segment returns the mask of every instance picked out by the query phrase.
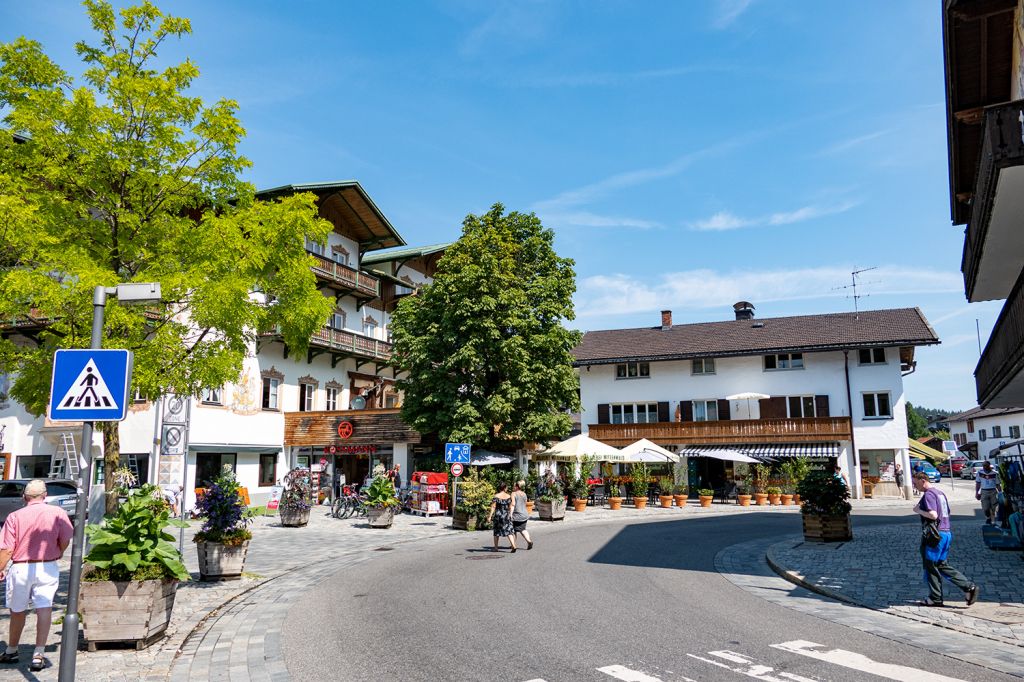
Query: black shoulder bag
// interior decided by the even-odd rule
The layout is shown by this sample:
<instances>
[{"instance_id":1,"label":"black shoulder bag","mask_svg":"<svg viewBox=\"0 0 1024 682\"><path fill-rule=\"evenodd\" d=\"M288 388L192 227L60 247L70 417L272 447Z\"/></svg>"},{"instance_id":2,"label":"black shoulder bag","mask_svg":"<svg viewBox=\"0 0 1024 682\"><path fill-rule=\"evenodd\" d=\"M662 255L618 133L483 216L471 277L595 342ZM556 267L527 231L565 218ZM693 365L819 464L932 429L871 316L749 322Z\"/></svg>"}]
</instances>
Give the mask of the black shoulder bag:
<instances>
[{"instance_id":1,"label":"black shoulder bag","mask_svg":"<svg viewBox=\"0 0 1024 682\"><path fill-rule=\"evenodd\" d=\"M922 541L927 547L934 548L940 544L941 538L937 520L926 520L922 526Z\"/></svg>"}]
</instances>

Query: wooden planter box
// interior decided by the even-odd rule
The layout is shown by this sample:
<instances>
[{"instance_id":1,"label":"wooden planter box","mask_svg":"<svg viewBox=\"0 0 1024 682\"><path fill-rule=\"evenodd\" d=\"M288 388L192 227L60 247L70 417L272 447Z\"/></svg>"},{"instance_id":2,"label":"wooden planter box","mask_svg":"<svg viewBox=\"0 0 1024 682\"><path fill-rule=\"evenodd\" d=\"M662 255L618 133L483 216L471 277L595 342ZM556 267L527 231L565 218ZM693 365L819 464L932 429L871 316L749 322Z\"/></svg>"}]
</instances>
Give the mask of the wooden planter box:
<instances>
[{"instance_id":1,"label":"wooden planter box","mask_svg":"<svg viewBox=\"0 0 1024 682\"><path fill-rule=\"evenodd\" d=\"M566 504L565 500L557 500L550 502L538 501L536 504L540 520L563 520L565 516Z\"/></svg>"},{"instance_id":2,"label":"wooden planter box","mask_svg":"<svg viewBox=\"0 0 1024 682\"><path fill-rule=\"evenodd\" d=\"M370 528L391 528L395 514L395 507L386 507L374 508L372 507L367 509L367 517Z\"/></svg>"},{"instance_id":3,"label":"wooden planter box","mask_svg":"<svg viewBox=\"0 0 1024 682\"><path fill-rule=\"evenodd\" d=\"M453 528L456 529L471 531L476 531L477 519L476 515L472 515L467 512L456 509L453 516Z\"/></svg>"},{"instance_id":4,"label":"wooden planter box","mask_svg":"<svg viewBox=\"0 0 1024 682\"><path fill-rule=\"evenodd\" d=\"M166 630L171 617L178 581L174 580L148 580L128 582L81 582L80 613L85 637L90 651L96 651L96 644L105 642L134 643L137 649L143 649L158 639Z\"/></svg>"},{"instance_id":5,"label":"wooden planter box","mask_svg":"<svg viewBox=\"0 0 1024 682\"><path fill-rule=\"evenodd\" d=\"M306 526L308 523L311 509L299 510L280 508L279 515L282 526L299 527Z\"/></svg>"},{"instance_id":6,"label":"wooden planter box","mask_svg":"<svg viewBox=\"0 0 1024 682\"><path fill-rule=\"evenodd\" d=\"M227 546L221 543L205 542L196 542L201 580L207 581L240 579L243 572L249 541L245 541L239 546Z\"/></svg>"},{"instance_id":7,"label":"wooden planter box","mask_svg":"<svg viewBox=\"0 0 1024 682\"><path fill-rule=\"evenodd\" d=\"M802 514L803 522L803 533L806 541L819 542L831 542L852 540L852 529L849 515L835 516L827 516L807 514Z\"/></svg>"}]
</instances>

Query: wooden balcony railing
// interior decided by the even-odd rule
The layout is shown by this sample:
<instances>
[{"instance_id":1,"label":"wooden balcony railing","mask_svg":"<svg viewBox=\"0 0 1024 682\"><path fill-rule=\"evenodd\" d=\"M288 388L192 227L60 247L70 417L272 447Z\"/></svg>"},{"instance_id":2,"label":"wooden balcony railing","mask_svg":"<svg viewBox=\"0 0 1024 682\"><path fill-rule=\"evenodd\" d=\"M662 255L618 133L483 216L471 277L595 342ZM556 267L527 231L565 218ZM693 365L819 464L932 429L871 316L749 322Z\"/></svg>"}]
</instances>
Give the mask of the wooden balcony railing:
<instances>
[{"instance_id":1,"label":"wooden balcony railing","mask_svg":"<svg viewBox=\"0 0 1024 682\"><path fill-rule=\"evenodd\" d=\"M376 297L380 296L380 283L377 278L348 266L336 262L325 256L311 252L307 252L316 260L313 270L320 278L352 289L352 290L369 296Z\"/></svg>"},{"instance_id":2,"label":"wooden balcony railing","mask_svg":"<svg viewBox=\"0 0 1024 682\"><path fill-rule=\"evenodd\" d=\"M311 346L318 348L324 348L344 354L362 357L377 360L390 360L392 352L392 344L384 341L347 331L335 329L326 326L314 332L310 342ZM261 332L260 336L265 338L282 336L279 328Z\"/></svg>"},{"instance_id":3,"label":"wooden balcony railing","mask_svg":"<svg viewBox=\"0 0 1024 682\"><path fill-rule=\"evenodd\" d=\"M620 447L645 438L662 445L675 444L724 444L789 443L850 440L852 436L852 425L849 417L817 417L802 419L727 420L698 422L670 422L635 424L589 424L589 436L613 446Z\"/></svg>"},{"instance_id":4,"label":"wooden balcony railing","mask_svg":"<svg viewBox=\"0 0 1024 682\"><path fill-rule=\"evenodd\" d=\"M1016 403L1002 405L998 402L999 394L1024 370L1024 275L1019 279L1005 303L974 373L976 382L978 404L983 406L1016 406ZM998 401L992 405L993 400Z\"/></svg>"}]
</instances>

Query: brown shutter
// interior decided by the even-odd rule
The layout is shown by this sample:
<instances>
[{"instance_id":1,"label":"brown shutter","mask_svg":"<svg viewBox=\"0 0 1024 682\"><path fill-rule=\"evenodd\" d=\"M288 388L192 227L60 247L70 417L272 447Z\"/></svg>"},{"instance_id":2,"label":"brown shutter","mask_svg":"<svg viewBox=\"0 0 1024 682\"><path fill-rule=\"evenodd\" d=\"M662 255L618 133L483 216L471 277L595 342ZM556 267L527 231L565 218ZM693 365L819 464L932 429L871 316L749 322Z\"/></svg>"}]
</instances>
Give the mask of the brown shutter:
<instances>
[{"instance_id":1,"label":"brown shutter","mask_svg":"<svg viewBox=\"0 0 1024 682\"><path fill-rule=\"evenodd\" d=\"M666 400L665 402L658 402L658 422L669 422L669 404Z\"/></svg>"},{"instance_id":2,"label":"brown shutter","mask_svg":"<svg viewBox=\"0 0 1024 682\"><path fill-rule=\"evenodd\" d=\"M817 417L830 417L829 406L829 395L817 395L815 398L815 408Z\"/></svg>"},{"instance_id":3,"label":"brown shutter","mask_svg":"<svg viewBox=\"0 0 1024 682\"><path fill-rule=\"evenodd\" d=\"M597 408L598 416L598 424L606 424L610 423L609 404L598 404Z\"/></svg>"},{"instance_id":4,"label":"brown shutter","mask_svg":"<svg viewBox=\"0 0 1024 682\"><path fill-rule=\"evenodd\" d=\"M760 409L760 415L761 419L783 419L787 417L787 405L785 397L772 397L774 398L762 399L759 401Z\"/></svg>"},{"instance_id":5,"label":"brown shutter","mask_svg":"<svg viewBox=\"0 0 1024 682\"><path fill-rule=\"evenodd\" d=\"M722 399L717 400L718 410L718 420L731 420L730 405L730 400Z\"/></svg>"},{"instance_id":6,"label":"brown shutter","mask_svg":"<svg viewBox=\"0 0 1024 682\"><path fill-rule=\"evenodd\" d=\"M680 401L680 405L682 410L682 422L693 422L693 409L692 402L688 400Z\"/></svg>"}]
</instances>

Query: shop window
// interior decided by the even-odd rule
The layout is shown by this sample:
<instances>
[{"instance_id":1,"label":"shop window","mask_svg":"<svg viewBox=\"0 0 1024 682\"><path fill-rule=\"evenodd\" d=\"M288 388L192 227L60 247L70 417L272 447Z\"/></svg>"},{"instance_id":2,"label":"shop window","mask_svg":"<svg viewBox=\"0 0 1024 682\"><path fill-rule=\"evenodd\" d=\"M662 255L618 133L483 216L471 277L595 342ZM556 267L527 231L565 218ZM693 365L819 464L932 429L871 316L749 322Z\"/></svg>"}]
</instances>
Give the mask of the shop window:
<instances>
[{"instance_id":1,"label":"shop window","mask_svg":"<svg viewBox=\"0 0 1024 682\"><path fill-rule=\"evenodd\" d=\"M259 462L259 487L275 486L277 479L276 474L277 454L261 454Z\"/></svg>"},{"instance_id":2,"label":"shop window","mask_svg":"<svg viewBox=\"0 0 1024 682\"><path fill-rule=\"evenodd\" d=\"M1001 426L997 425L992 427L992 438L998 438L1002 437L1002 431Z\"/></svg>"},{"instance_id":3,"label":"shop window","mask_svg":"<svg viewBox=\"0 0 1024 682\"><path fill-rule=\"evenodd\" d=\"M890 395L887 391L877 393L862 393L864 414L865 419L888 419L892 418Z\"/></svg>"},{"instance_id":4,"label":"shop window","mask_svg":"<svg viewBox=\"0 0 1024 682\"><path fill-rule=\"evenodd\" d=\"M198 453L196 457L196 481L198 487L206 487L219 477L225 469L236 472L236 461L237 455L233 453Z\"/></svg>"},{"instance_id":5,"label":"shop window","mask_svg":"<svg viewBox=\"0 0 1024 682\"><path fill-rule=\"evenodd\" d=\"M35 455L31 456L22 456L17 458L17 464L18 478L31 479L44 479L48 477L49 472L51 465L51 457L48 455Z\"/></svg>"},{"instance_id":6,"label":"shop window","mask_svg":"<svg viewBox=\"0 0 1024 682\"><path fill-rule=\"evenodd\" d=\"M649 363L633 362L630 362L616 365L616 379L649 378L650 372Z\"/></svg>"},{"instance_id":7,"label":"shop window","mask_svg":"<svg viewBox=\"0 0 1024 682\"><path fill-rule=\"evenodd\" d=\"M803 369L804 365L802 353L782 353L764 356L764 369L768 371L799 369Z\"/></svg>"},{"instance_id":8,"label":"shop window","mask_svg":"<svg viewBox=\"0 0 1024 682\"><path fill-rule=\"evenodd\" d=\"M222 405L222 389L218 387L218 388L204 388L201 395L201 400L202 404L215 405Z\"/></svg>"},{"instance_id":9,"label":"shop window","mask_svg":"<svg viewBox=\"0 0 1024 682\"><path fill-rule=\"evenodd\" d=\"M715 362L713 358L698 358L693 360L692 361L692 374L696 375L715 374Z\"/></svg>"},{"instance_id":10,"label":"shop window","mask_svg":"<svg viewBox=\"0 0 1024 682\"><path fill-rule=\"evenodd\" d=\"M692 401L693 411L693 421L701 422L704 421L718 421L719 417L718 410L718 404L717 400L699 400L697 401Z\"/></svg>"},{"instance_id":11,"label":"shop window","mask_svg":"<svg viewBox=\"0 0 1024 682\"><path fill-rule=\"evenodd\" d=\"M861 365L880 364L886 364L885 352L884 348L859 349L859 362Z\"/></svg>"}]
</instances>

